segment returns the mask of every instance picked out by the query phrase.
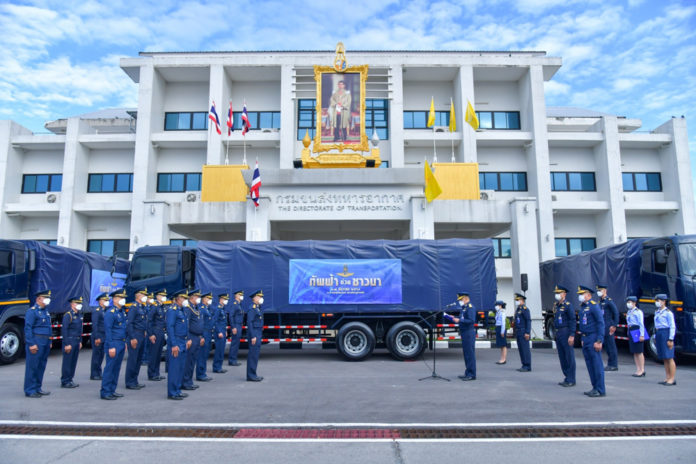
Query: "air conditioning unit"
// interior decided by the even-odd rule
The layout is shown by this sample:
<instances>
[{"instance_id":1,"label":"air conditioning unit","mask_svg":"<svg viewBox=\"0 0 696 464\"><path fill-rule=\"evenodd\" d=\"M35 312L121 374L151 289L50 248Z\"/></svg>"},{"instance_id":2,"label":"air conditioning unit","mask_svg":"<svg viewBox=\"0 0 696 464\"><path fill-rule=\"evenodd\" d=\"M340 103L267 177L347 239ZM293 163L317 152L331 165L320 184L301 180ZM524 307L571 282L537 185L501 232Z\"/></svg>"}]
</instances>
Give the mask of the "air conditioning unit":
<instances>
[{"instance_id":1,"label":"air conditioning unit","mask_svg":"<svg viewBox=\"0 0 696 464\"><path fill-rule=\"evenodd\" d=\"M433 128L434 132L447 132L449 131L449 127L447 126L434 126Z\"/></svg>"},{"instance_id":2,"label":"air conditioning unit","mask_svg":"<svg viewBox=\"0 0 696 464\"><path fill-rule=\"evenodd\" d=\"M557 195L552 195L551 197L552 201L557 201Z\"/></svg>"},{"instance_id":3,"label":"air conditioning unit","mask_svg":"<svg viewBox=\"0 0 696 464\"><path fill-rule=\"evenodd\" d=\"M480 193L480 200L494 200L495 195L495 191L493 190L481 190Z\"/></svg>"},{"instance_id":4,"label":"air conditioning unit","mask_svg":"<svg viewBox=\"0 0 696 464\"><path fill-rule=\"evenodd\" d=\"M262 128L261 131L263 133L275 133L279 132L279 128Z\"/></svg>"},{"instance_id":5,"label":"air conditioning unit","mask_svg":"<svg viewBox=\"0 0 696 464\"><path fill-rule=\"evenodd\" d=\"M185 201L191 203L200 201L200 191L186 191L184 197Z\"/></svg>"},{"instance_id":6,"label":"air conditioning unit","mask_svg":"<svg viewBox=\"0 0 696 464\"><path fill-rule=\"evenodd\" d=\"M60 201L60 192L46 192L44 197L46 202L46 203L53 204L58 204Z\"/></svg>"}]
</instances>

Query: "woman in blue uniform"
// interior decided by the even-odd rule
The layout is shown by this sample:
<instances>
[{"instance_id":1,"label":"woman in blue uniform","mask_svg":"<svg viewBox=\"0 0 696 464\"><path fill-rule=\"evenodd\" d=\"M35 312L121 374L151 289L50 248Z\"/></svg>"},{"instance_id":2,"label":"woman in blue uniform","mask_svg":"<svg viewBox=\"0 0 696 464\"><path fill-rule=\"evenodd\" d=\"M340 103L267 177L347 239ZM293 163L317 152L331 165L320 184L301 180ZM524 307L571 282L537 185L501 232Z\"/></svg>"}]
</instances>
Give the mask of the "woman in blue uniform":
<instances>
[{"instance_id":1,"label":"woman in blue uniform","mask_svg":"<svg viewBox=\"0 0 696 464\"><path fill-rule=\"evenodd\" d=\"M654 315L654 320L656 332L656 343L658 358L663 359L666 375L666 379L659 383L666 386L672 386L676 385L675 375L676 373L676 365L674 359L674 341L676 330L674 316L667 306L668 298L667 294L657 294L655 297L655 304L657 309Z\"/></svg>"},{"instance_id":2,"label":"woman in blue uniform","mask_svg":"<svg viewBox=\"0 0 696 464\"><path fill-rule=\"evenodd\" d=\"M506 330L506 315L505 311L506 303L501 300L495 301L495 307L496 311L495 318L496 347L501 348L501 355L499 360L495 364L501 365L506 364L507 349Z\"/></svg>"},{"instance_id":3,"label":"woman in blue uniform","mask_svg":"<svg viewBox=\"0 0 696 464\"><path fill-rule=\"evenodd\" d=\"M632 376L635 377L645 377L645 361L643 353L644 349L644 342L648 337L644 324L644 317L643 313L637 306L637 297L629 295L626 299L627 312L626 317L629 334L628 338L630 351L633 355L636 371ZM634 334L638 335L637 340L634 339Z\"/></svg>"}]
</instances>

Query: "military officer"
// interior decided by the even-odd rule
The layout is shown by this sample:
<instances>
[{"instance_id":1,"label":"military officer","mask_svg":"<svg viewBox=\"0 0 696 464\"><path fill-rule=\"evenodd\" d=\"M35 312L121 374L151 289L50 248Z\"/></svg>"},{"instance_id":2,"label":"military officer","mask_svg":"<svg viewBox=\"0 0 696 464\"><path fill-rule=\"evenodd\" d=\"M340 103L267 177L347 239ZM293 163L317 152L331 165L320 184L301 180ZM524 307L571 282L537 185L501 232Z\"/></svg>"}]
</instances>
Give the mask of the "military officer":
<instances>
[{"instance_id":1,"label":"military officer","mask_svg":"<svg viewBox=\"0 0 696 464\"><path fill-rule=\"evenodd\" d=\"M167 299L167 293L166 289L162 289L155 292L155 299L154 303L150 305L148 316L148 334L150 346L148 365L148 380L153 381L162 381L165 377L160 375L160 362L161 354L165 341L167 307L165 303Z\"/></svg>"},{"instance_id":2,"label":"military officer","mask_svg":"<svg viewBox=\"0 0 696 464\"><path fill-rule=\"evenodd\" d=\"M196 381L207 382L212 380L212 378L207 376L207 361L209 357L213 329L214 327L212 312L210 305L212 302L212 293L208 292L209 293L203 293L201 297L202 302L199 306L200 311L203 322L203 335L204 343L199 352L197 360L196 373Z\"/></svg>"},{"instance_id":3,"label":"military officer","mask_svg":"<svg viewBox=\"0 0 696 464\"><path fill-rule=\"evenodd\" d=\"M556 302L553 309L554 313L554 326L556 330L555 338L558 355L564 377L563 381L558 384L564 387L573 387L576 383L576 366L574 352L574 345L576 329L576 312L570 303L567 299L568 288L557 284L554 291Z\"/></svg>"},{"instance_id":4,"label":"military officer","mask_svg":"<svg viewBox=\"0 0 696 464\"><path fill-rule=\"evenodd\" d=\"M157 302L155 297L154 292L150 291L147 295L147 302L146 309L147 307L146 326L147 326L145 338L143 342L143 353L141 366L142 364L144 366L149 364L150 355L150 351L152 344L149 339L150 335L149 332L150 314L153 306Z\"/></svg>"},{"instance_id":5,"label":"military officer","mask_svg":"<svg viewBox=\"0 0 696 464\"><path fill-rule=\"evenodd\" d=\"M517 345L522 365L517 371L522 372L531 372L531 352L529 344L531 327L531 317L530 312L526 305L526 296L520 293L515 293L515 302L517 307L515 313L515 328Z\"/></svg>"},{"instance_id":6,"label":"military officer","mask_svg":"<svg viewBox=\"0 0 696 464\"><path fill-rule=\"evenodd\" d=\"M110 294L113 304L111 308L105 312L104 317L105 339L106 363L103 375L100 397L105 400L114 400L124 395L117 393L116 390L122 362L126 348L127 322L127 317L124 310L126 302L126 293L124 289L118 289Z\"/></svg>"},{"instance_id":7,"label":"military officer","mask_svg":"<svg viewBox=\"0 0 696 464\"><path fill-rule=\"evenodd\" d=\"M215 349L212 369L214 373L223 373L228 372L221 367L224 360L224 352L227 339L227 312L226 307L229 300L229 294L225 293L218 295L218 303L213 312L213 327L212 336L215 343Z\"/></svg>"},{"instance_id":8,"label":"military officer","mask_svg":"<svg viewBox=\"0 0 696 464\"><path fill-rule=\"evenodd\" d=\"M191 346L191 341L188 337L188 317L184 309L189 303L187 290L179 290L173 294L174 302L167 308L166 317L169 368L167 386L167 398L173 400L181 400L189 395L181 391L183 378L184 366L187 351Z\"/></svg>"},{"instance_id":9,"label":"military officer","mask_svg":"<svg viewBox=\"0 0 696 464\"><path fill-rule=\"evenodd\" d=\"M90 380L102 380L102 363L104 359L104 342L105 338L104 327L104 314L109 306L110 300L108 293L101 293L96 298L98 305L91 313L92 323L91 343L92 347Z\"/></svg>"},{"instance_id":10,"label":"military officer","mask_svg":"<svg viewBox=\"0 0 696 464\"><path fill-rule=\"evenodd\" d=\"M35 293L35 304L28 309L25 315L25 322L24 331L26 356L24 390L26 397L37 398L50 394L50 392L42 390L42 383L47 361L51 346L51 320L47 308L51 301L51 292L48 288Z\"/></svg>"},{"instance_id":11,"label":"military officer","mask_svg":"<svg viewBox=\"0 0 696 464\"><path fill-rule=\"evenodd\" d=\"M607 286L603 284L596 285L600 306L603 314L605 329L603 342L603 346L608 355L608 359L607 366L603 369L606 371L618 371L618 354L614 336L619 320L619 312L617 307L611 298L607 296Z\"/></svg>"},{"instance_id":12,"label":"military officer","mask_svg":"<svg viewBox=\"0 0 696 464\"><path fill-rule=\"evenodd\" d=\"M148 311L147 300L148 293L147 288L142 288L135 291L135 303L130 307L127 318L128 350L128 357L126 369L125 381L127 389L138 390L146 386L138 382L138 377L144 354L145 341L147 334Z\"/></svg>"},{"instance_id":13,"label":"military officer","mask_svg":"<svg viewBox=\"0 0 696 464\"><path fill-rule=\"evenodd\" d=\"M242 290L234 291L234 301L227 305L227 313L229 321L231 335L231 339L228 357L228 365L233 366L241 366L237 359L242 332L243 321L245 312L242 307L242 302L244 299L244 293Z\"/></svg>"},{"instance_id":14,"label":"military officer","mask_svg":"<svg viewBox=\"0 0 696 464\"><path fill-rule=\"evenodd\" d=\"M205 341L203 337L204 321L198 306L201 302L201 292L197 288L189 293L188 305L185 309L188 321L188 337L191 341L191 345L186 352L186 360L184 370L182 389L187 390L194 390L200 387L193 383L193 376L200 350Z\"/></svg>"},{"instance_id":15,"label":"military officer","mask_svg":"<svg viewBox=\"0 0 696 464\"><path fill-rule=\"evenodd\" d=\"M263 314L262 305L264 301L262 290L258 290L251 295L252 304L247 313L247 331L248 345L247 368L247 381L259 382L263 380L263 377L257 375L257 369L262 341L263 327Z\"/></svg>"},{"instance_id":16,"label":"military officer","mask_svg":"<svg viewBox=\"0 0 696 464\"><path fill-rule=\"evenodd\" d=\"M61 388L75 388L80 385L73 382L79 353L82 347L82 341L83 317L81 313L83 305L83 300L81 296L76 296L69 299L70 309L66 311L62 319L62 326L61 330L63 358L62 357L61 384Z\"/></svg>"},{"instance_id":17,"label":"military officer","mask_svg":"<svg viewBox=\"0 0 696 464\"><path fill-rule=\"evenodd\" d=\"M459 324L459 328L462 344L463 353L465 364L465 374L458 376L461 380L466 381L476 380L476 365L475 350L476 328L476 311L470 300L469 292L459 292L457 295L457 303L460 307L460 314L458 318L445 314L445 317Z\"/></svg>"},{"instance_id":18,"label":"military officer","mask_svg":"<svg viewBox=\"0 0 696 464\"><path fill-rule=\"evenodd\" d=\"M583 354L592 385L592 389L583 393L590 397L602 397L606 395L602 357L601 358L602 342L605 333L604 320L601 310L597 302L592 299L592 289L586 286L578 286L578 298L580 302L579 319L579 329L582 335L582 348Z\"/></svg>"}]
</instances>

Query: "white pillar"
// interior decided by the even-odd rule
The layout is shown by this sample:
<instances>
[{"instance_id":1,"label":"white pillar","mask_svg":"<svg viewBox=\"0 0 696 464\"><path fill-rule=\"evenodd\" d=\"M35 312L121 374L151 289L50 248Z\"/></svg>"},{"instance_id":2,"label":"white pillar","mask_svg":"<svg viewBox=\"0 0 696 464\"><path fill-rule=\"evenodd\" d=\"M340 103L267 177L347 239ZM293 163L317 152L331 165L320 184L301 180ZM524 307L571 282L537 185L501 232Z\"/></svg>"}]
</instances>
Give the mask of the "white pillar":
<instances>
[{"instance_id":1,"label":"white pillar","mask_svg":"<svg viewBox=\"0 0 696 464\"><path fill-rule=\"evenodd\" d=\"M6 203L19 202L22 186L22 168L24 149L12 146L12 137L19 135L32 135L29 130L10 120L0 121L0 237L7 239L17 239L21 238L22 217L18 215L8 216L4 211Z\"/></svg>"},{"instance_id":2,"label":"white pillar","mask_svg":"<svg viewBox=\"0 0 696 464\"><path fill-rule=\"evenodd\" d=\"M209 98L208 105L212 105L213 100L216 105L216 109L220 123L222 135L218 134L212 121L209 121L207 150L206 161L206 165L219 165L223 163L224 157L222 144L223 136L226 138L227 129L226 122L226 117L229 106L229 99L224 90L224 67L220 64L212 64L210 67Z\"/></svg>"},{"instance_id":3,"label":"white pillar","mask_svg":"<svg viewBox=\"0 0 696 464\"><path fill-rule=\"evenodd\" d=\"M403 168L405 163L404 158L404 133L403 114L404 108L403 85L403 65L391 66L392 99L389 104L389 124L390 150L389 167L394 168ZM369 138L373 134L367 134Z\"/></svg>"},{"instance_id":4,"label":"white pillar","mask_svg":"<svg viewBox=\"0 0 696 464\"><path fill-rule=\"evenodd\" d=\"M465 116L468 100L475 107L475 100L473 70L473 66L461 66L455 79L454 86L454 102L457 128L457 132L462 134L462 139L459 146L459 149L455 151L455 157L457 162L462 162L473 163L477 162L477 141L476 132L465 120Z\"/></svg>"},{"instance_id":5,"label":"white pillar","mask_svg":"<svg viewBox=\"0 0 696 464\"><path fill-rule=\"evenodd\" d=\"M295 101L293 99L293 69L292 65L281 65L281 75L280 124L280 136L279 169L293 169L293 164L296 135Z\"/></svg>"},{"instance_id":6,"label":"white pillar","mask_svg":"<svg viewBox=\"0 0 696 464\"><path fill-rule=\"evenodd\" d=\"M516 198L510 201L510 212L512 221L511 228L511 247L513 292L521 292L521 274L527 274L528 281L527 304L530 310L532 321L532 336L541 338L543 334L541 292L539 266L540 258L537 237L537 219L536 202L534 198Z\"/></svg>"},{"instance_id":7,"label":"white pillar","mask_svg":"<svg viewBox=\"0 0 696 464\"><path fill-rule=\"evenodd\" d=\"M617 118L613 116L603 117L597 124L604 135L604 140L594 149L596 170L595 175L598 198L609 201L609 210L598 215L596 221L596 230L597 246L602 247L626 241L626 225L623 195L623 185L621 175L616 175L622 171Z\"/></svg>"},{"instance_id":8,"label":"white pillar","mask_svg":"<svg viewBox=\"0 0 696 464\"><path fill-rule=\"evenodd\" d=\"M270 206L270 197L261 196L259 199L259 205L257 208L251 200L247 200L246 205L246 241L266 241L270 240L270 220L269 216Z\"/></svg>"},{"instance_id":9,"label":"white pillar","mask_svg":"<svg viewBox=\"0 0 696 464\"><path fill-rule=\"evenodd\" d=\"M411 211L410 236L411 239L435 239L434 228L434 205L432 203L428 203L423 194L410 197Z\"/></svg>"}]
</instances>

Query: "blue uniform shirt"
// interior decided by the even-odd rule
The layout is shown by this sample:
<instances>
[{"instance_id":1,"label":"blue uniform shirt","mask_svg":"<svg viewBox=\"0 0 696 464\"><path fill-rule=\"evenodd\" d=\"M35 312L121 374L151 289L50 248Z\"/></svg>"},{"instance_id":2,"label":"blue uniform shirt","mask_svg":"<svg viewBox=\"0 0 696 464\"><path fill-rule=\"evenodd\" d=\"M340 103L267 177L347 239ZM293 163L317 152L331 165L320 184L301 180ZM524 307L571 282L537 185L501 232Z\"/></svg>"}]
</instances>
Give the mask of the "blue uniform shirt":
<instances>
[{"instance_id":1,"label":"blue uniform shirt","mask_svg":"<svg viewBox=\"0 0 696 464\"><path fill-rule=\"evenodd\" d=\"M642 311L636 307L632 309L628 310L626 318L627 318L627 324L629 328L632 326L640 326L640 332L643 337L647 339L648 335L644 325L644 316Z\"/></svg>"},{"instance_id":2,"label":"blue uniform shirt","mask_svg":"<svg viewBox=\"0 0 696 464\"><path fill-rule=\"evenodd\" d=\"M147 321L148 311L147 306L137 303L130 307L127 318L127 330L129 339L133 339L139 336L144 336L147 329Z\"/></svg>"},{"instance_id":3,"label":"blue uniform shirt","mask_svg":"<svg viewBox=\"0 0 696 464\"><path fill-rule=\"evenodd\" d=\"M167 310L166 316L167 326L168 343L171 343L171 346L177 346L181 348L185 347L186 342L188 338L188 334L189 330L187 313L182 308L175 304L172 304Z\"/></svg>"},{"instance_id":4,"label":"blue uniform shirt","mask_svg":"<svg viewBox=\"0 0 696 464\"><path fill-rule=\"evenodd\" d=\"M593 300L582 302L580 310L580 317L579 330L585 335L589 337L591 343L599 342L603 341L605 326L603 316L598 304Z\"/></svg>"},{"instance_id":5,"label":"blue uniform shirt","mask_svg":"<svg viewBox=\"0 0 696 464\"><path fill-rule=\"evenodd\" d=\"M673 314L668 308L657 310L654 314L654 319L655 329L669 328L669 340L673 341L675 337L676 331L675 319Z\"/></svg>"},{"instance_id":6,"label":"blue uniform shirt","mask_svg":"<svg viewBox=\"0 0 696 464\"><path fill-rule=\"evenodd\" d=\"M248 337L249 341L253 338L261 338L263 329L263 311L260 305L252 304L248 311L247 315Z\"/></svg>"},{"instance_id":7,"label":"blue uniform shirt","mask_svg":"<svg viewBox=\"0 0 696 464\"><path fill-rule=\"evenodd\" d=\"M554 324L557 330L567 329L570 333L571 336L574 336L576 331L576 314L574 309L570 303L567 300L562 302L556 302L554 305Z\"/></svg>"},{"instance_id":8,"label":"blue uniform shirt","mask_svg":"<svg viewBox=\"0 0 696 464\"><path fill-rule=\"evenodd\" d=\"M149 306L148 315L148 336L163 334L166 328L167 320L166 322L167 309L168 309L166 305L156 303Z\"/></svg>"},{"instance_id":9,"label":"blue uniform shirt","mask_svg":"<svg viewBox=\"0 0 696 464\"><path fill-rule=\"evenodd\" d=\"M212 332L213 324L212 313L209 306L201 304L199 306L200 314L203 321L204 332L208 333Z\"/></svg>"},{"instance_id":10,"label":"blue uniform shirt","mask_svg":"<svg viewBox=\"0 0 696 464\"><path fill-rule=\"evenodd\" d=\"M105 341L107 348L112 348L116 342L124 342L126 337L127 327L127 318L123 308L120 309L114 306L109 309L104 315Z\"/></svg>"},{"instance_id":11,"label":"blue uniform shirt","mask_svg":"<svg viewBox=\"0 0 696 464\"><path fill-rule=\"evenodd\" d=\"M92 311L92 339L104 339L105 335L104 322L104 314L106 310L99 306Z\"/></svg>"},{"instance_id":12,"label":"blue uniform shirt","mask_svg":"<svg viewBox=\"0 0 696 464\"><path fill-rule=\"evenodd\" d=\"M202 336L204 329L204 324L203 317L199 309L193 305L189 305L191 306L184 308L188 321L188 330L191 335Z\"/></svg>"},{"instance_id":13,"label":"blue uniform shirt","mask_svg":"<svg viewBox=\"0 0 696 464\"><path fill-rule=\"evenodd\" d=\"M25 334L25 341L26 345L31 346L37 344L36 335L49 336L51 335L51 323L50 316L46 308L40 308L37 304L28 309L25 315L25 326L24 330Z\"/></svg>"},{"instance_id":14,"label":"blue uniform shirt","mask_svg":"<svg viewBox=\"0 0 696 464\"><path fill-rule=\"evenodd\" d=\"M604 320L605 324L605 329L608 330L612 326L617 327L619 320L619 312L613 300L609 297L604 297L606 298L602 298L600 302Z\"/></svg>"},{"instance_id":15,"label":"blue uniform shirt","mask_svg":"<svg viewBox=\"0 0 696 464\"><path fill-rule=\"evenodd\" d=\"M496 330L502 335L505 336L506 328L506 316L505 309L501 308L500 310L496 310L495 319L495 323L496 327L500 327L501 328Z\"/></svg>"},{"instance_id":16,"label":"blue uniform shirt","mask_svg":"<svg viewBox=\"0 0 696 464\"><path fill-rule=\"evenodd\" d=\"M74 343L80 343L82 334L83 322L83 315L79 312L75 312L71 309L65 313L62 319L62 325L61 334L64 346L67 345L71 345Z\"/></svg>"},{"instance_id":17,"label":"blue uniform shirt","mask_svg":"<svg viewBox=\"0 0 696 464\"><path fill-rule=\"evenodd\" d=\"M522 334L530 334L531 328L531 317L529 309L523 303L517 307L515 315L517 333Z\"/></svg>"},{"instance_id":18,"label":"blue uniform shirt","mask_svg":"<svg viewBox=\"0 0 696 464\"><path fill-rule=\"evenodd\" d=\"M228 314L229 320L230 325L235 326L235 325L239 326L243 325L244 311L242 308L240 303L235 300L228 304L226 309Z\"/></svg>"},{"instance_id":19,"label":"blue uniform shirt","mask_svg":"<svg viewBox=\"0 0 696 464\"><path fill-rule=\"evenodd\" d=\"M463 305L460 310L459 321L459 326L460 330L470 329L475 327L476 319L476 311L473 305L469 301L469 303Z\"/></svg>"},{"instance_id":20,"label":"blue uniform shirt","mask_svg":"<svg viewBox=\"0 0 696 464\"><path fill-rule=\"evenodd\" d=\"M214 310L212 318L213 322L214 330L215 334L222 333L226 336L227 322L227 318L226 307L222 305L218 304Z\"/></svg>"}]
</instances>

